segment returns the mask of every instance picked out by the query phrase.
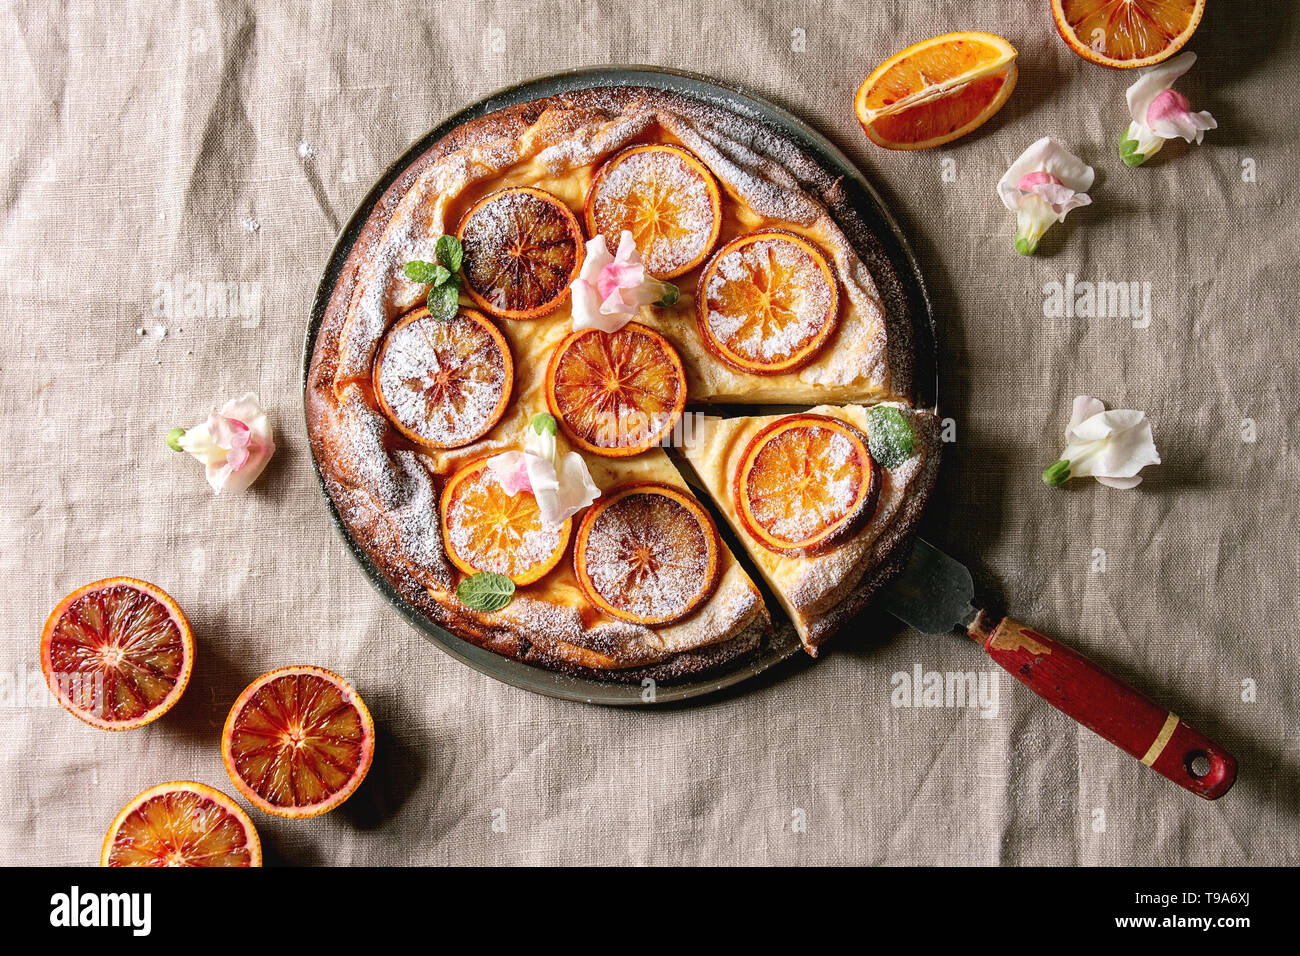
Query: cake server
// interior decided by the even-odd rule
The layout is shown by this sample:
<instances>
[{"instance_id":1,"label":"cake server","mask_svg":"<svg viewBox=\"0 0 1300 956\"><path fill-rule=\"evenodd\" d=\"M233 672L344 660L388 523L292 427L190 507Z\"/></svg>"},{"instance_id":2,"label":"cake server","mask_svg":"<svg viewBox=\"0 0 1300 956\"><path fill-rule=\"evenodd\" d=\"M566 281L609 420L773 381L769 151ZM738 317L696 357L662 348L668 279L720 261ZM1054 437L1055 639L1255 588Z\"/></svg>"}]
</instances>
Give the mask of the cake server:
<instances>
[{"instance_id":1,"label":"cake server","mask_svg":"<svg viewBox=\"0 0 1300 956\"><path fill-rule=\"evenodd\" d=\"M905 570L878 595L879 605L912 627L928 634L945 634L959 628L976 641L995 662L1048 703L1172 781L1203 798L1213 801L1226 793L1236 779L1237 763L1233 755L1165 708L1077 652L1008 616L997 620L974 604L973 576L965 566L918 537Z\"/></svg>"}]
</instances>

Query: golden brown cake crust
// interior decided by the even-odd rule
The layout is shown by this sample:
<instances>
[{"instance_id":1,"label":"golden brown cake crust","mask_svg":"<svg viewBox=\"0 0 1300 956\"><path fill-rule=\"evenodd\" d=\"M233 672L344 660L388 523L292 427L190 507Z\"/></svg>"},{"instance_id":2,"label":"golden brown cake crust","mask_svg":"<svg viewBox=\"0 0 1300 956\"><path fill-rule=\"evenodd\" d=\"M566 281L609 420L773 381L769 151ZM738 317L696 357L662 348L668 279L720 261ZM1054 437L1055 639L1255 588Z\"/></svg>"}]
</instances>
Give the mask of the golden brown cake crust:
<instances>
[{"instance_id":1,"label":"golden brown cake crust","mask_svg":"<svg viewBox=\"0 0 1300 956\"><path fill-rule=\"evenodd\" d=\"M485 181L526 154L536 160L540 143L556 165L601 159L658 123L700 155L749 208L775 221L802 222L826 231L842 279L879 320L870 373L879 395L908 399L913 388L911 328L901 287L880 245L850 205L840 183L791 142L766 127L690 98L636 86L569 92L503 109L454 128L401 171L375 204L344 263L322 318L308 373L304 404L312 450L326 488L349 536L400 595L436 623L460 637L501 654L557 670L606 679L678 679L722 666L756 649L769 625L761 600L740 603L709 622L711 632L695 646L656 647L656 636L588 620L576 612L554 626L533 627L468 610L450 595L459 576L442 551L436 504L440 483L377 410L369 380L371 362L384 328L418 300L396 272L401 263L380 255L403 228L415 233L410 217L426 214L440 181L452 176L460 183ZM430 222L432 239L448 228ZM401 248L406 255L423 250L408 243Z\"/></svg>"}]
</instances>

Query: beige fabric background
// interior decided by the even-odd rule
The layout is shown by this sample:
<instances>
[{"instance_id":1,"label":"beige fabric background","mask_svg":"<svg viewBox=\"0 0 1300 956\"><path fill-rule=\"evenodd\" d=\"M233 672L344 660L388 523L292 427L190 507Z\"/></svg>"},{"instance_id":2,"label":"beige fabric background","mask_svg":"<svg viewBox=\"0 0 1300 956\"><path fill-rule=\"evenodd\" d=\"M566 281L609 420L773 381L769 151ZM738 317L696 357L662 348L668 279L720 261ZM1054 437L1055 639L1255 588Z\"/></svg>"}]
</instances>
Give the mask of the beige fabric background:
<instances>
[{"instance_id":1,"label":"beige fabric background","mask_svg":"<svg viewBox=\"0 0 1300 956\"><path fill-rule=\"evenodd\" d=\"M5 102L0 139L0 292L6 335L0 350L0 446L4 454L0 541L0 863L92 863L113 813L143 787L185 777L229 789L217 746L226 709L249 678L284 662L319 662L352 678L373 709L381 734L370 780L344 810L310 822L256 819L273 860L292 863L1297 863L1300 743L1295 675L1300 451L1295 387L1297 274L1297 4L1214 1L1192 46L1202 59L1179 87L1221 122L1199 149L1174 144L1150 167L1128 171L1115 155L1130 75L1082 63L1055 37L1046 0L986 2L602 2L320 3L192 3L0 3ZM1215 805L1179 790L1002 678L998 712L891 707L891 674L912 669L996 671L968 641L927 638L871 616L816 666L799 665L727 699L653 714L602 710L533 697L464 668L421 639L372 590L327 522L301 425L299 351L310 298L337 231L386 164L441 117L497 87L556 68L634 61L699 71L778 101L830 135L876 183L906 227L932 289L942 328L943 409L957 425L926 533L961 558L1024 619L1098 657L1235 750L1243 767L1237 788ZM36 666L39 628L57 598L82 583L120 572L166 586L192 615L200 647L193 681L182 703L161 722L125 735L96 732L50 704ZM883 152L865 141L851 114L852 91L871 66L907 43L958 27L999 31L1021 49L1021 85L995 121L952 147L913 155ZM1057 454L1070 400L1079 391L1150 413L1165 462L1136 493L1084 483L1050 491L1037 475ZM995 198L995 181L1029 141L1050 132L1098 167L1095 203L1052 231L1033 261L1011 251L1012 218ZM161 437L249 387L271 408L281 450L251 495L215 498L194 462L165 450ZM1151 283L1151 321L1045 318L1043 285L1067 277ZM254 283L261 300L244 315L157 316L159 283Z\"/></svg>"}]
</instances>

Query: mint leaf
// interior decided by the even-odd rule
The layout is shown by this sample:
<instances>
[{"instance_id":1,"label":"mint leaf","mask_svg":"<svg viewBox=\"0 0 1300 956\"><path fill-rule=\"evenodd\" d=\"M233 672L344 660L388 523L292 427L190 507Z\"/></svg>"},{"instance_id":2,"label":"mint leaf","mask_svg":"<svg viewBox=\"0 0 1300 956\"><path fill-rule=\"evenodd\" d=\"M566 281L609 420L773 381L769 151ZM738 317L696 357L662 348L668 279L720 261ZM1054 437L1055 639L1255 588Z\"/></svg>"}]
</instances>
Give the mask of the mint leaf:
<instances>
[{"instance_id":1,"label":"mint leaf","mask_svg":"<svg viewBox=\"0 0 1300 956\"><path fill-rule=\"evenodd\" d=\"M451 235L443 235L437 241L435 248L435 253L438 260L450 273L457 273L461 269L463 260L463 247L457 238Z\"/></svg>"},{"instance_id":2,"label":"mint leaf","mask_svg":"<svg viewBox=\"0 0 1300 956\"><path fill-rule=\"evenodd\" d=\"M455 318L459 308L459 291L456 284L448 282L441 285L436 285L430 289L426 302L428 310L431 316L438 321L447 322Z\"/></svg>"},{"instance_id":3,"label":"mint leaf","mask_svg":"<svg viewBox=\"0 0 1300 956\"><path fill-rule=\"evenodd\" d=\"M1044 483L1052 487L1058 487L1064 484L1070 477L1070 461L1062 459L1045 468L1041 476Z\"/></svg>"},{"instance_id":4,"label":"mint leaf","mask_svg":"<svg viewBox=\"0 0 1300 956\"><path fill-rule=\"evenodd\" d=\"M436 264L422 260L413 260L406 263L403 268L404 273L407 279L413 282L425 284L435 283L437 271L440 267Z\"/></svg>"},{"instance_id":5,"label":"mint leaf","mask_svg":"<svg viewBox=\"0 0 1300 956\"><path fill-rule=\"evenodd\" d=\"M870 453L882 468L891 469L896 468L912 457L914 449L914 434L908 421L898 409L891 406L880 405L872 408L868 414L868 433Z\"/></svg>"},{"instance_id":6,"label":"mint leaf","mask_svg":"<svg viewBox=\"0 0 1300 956\"><path fill-rule=\"evenodd\" d=\"M446 268L439 264L434 267L432 282L435 286L439 286L448 282L452 275Z\"/></svg>"},{"instance_id":7,"label":"mint leaf","mask_svg":"<svg viewBox=\"0 0 1300 956\"><path fill-rule=\"evenodd\" d=\"M472 609L485 612L493 612L501 610L511 602L516 589L514 582L506 575L489 572L481 572L463 579L457 587L456 595L460 602Z\"/></svg>"},{"instance_id":8,"label":"mint leaf","mask_svg":"<svg viewBox=\"0 0 1300 956\"><path fill-rule=\"evenodd\" d=\"M678 287L670 283L663 283L664 288L661 297L652 303L655 307L670 307L676 304L680 295Z\"/></svg>"},{"instance_id":9,"label":"mint leaf","mask_svg":"<svg viewBox=\"0 0 1300 956\"><path fill-rule=\"evenodd\" d=\"M538 435L548 433L554 437L557 433L557 422L555 418L548 413L543 412L535 415L530 421L529 425Z\"/></svg>"}]
</instances>

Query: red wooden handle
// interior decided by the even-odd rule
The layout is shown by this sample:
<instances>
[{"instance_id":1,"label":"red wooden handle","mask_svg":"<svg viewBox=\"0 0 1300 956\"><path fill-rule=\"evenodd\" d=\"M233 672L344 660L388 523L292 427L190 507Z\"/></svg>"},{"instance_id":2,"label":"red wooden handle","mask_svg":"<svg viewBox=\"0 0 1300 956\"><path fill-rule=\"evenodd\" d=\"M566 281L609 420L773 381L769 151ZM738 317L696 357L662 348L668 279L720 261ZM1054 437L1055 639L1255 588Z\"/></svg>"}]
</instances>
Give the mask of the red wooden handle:
<instances>
[{"instance_id":1,"label":"red wooden handle","mask_svg":"<svg viewBox=\"0 0 1300 956\"><path fill-rule=\"evenodd\" d=\"M1070 648L1008 617L994 624L982 611L969 632L997 663L1050 704L1184 788L1211 801L1224 795L1236 780L1237 764L1232 755L1163 707Z\"/></svg>"}]
</instances>

